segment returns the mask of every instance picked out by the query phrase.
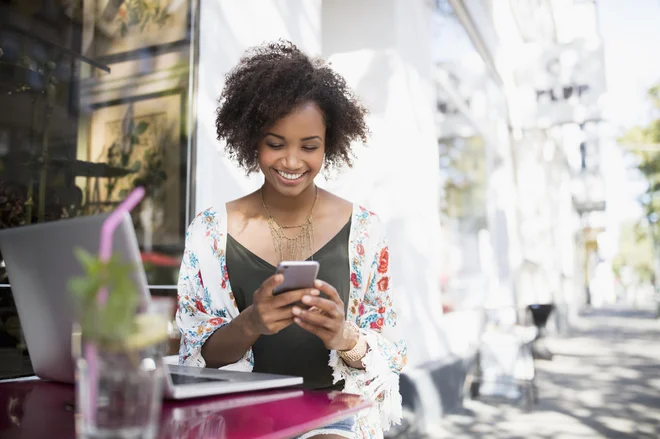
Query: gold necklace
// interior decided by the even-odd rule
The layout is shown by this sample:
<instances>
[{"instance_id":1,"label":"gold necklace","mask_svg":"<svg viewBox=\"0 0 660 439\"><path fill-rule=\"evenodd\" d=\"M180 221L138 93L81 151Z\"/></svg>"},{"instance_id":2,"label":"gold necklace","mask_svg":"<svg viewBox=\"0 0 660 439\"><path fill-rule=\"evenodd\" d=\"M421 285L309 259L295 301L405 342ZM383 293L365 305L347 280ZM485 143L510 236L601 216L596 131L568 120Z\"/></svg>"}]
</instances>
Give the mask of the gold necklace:
<instances>
[{"instance_id":1,"label":"gold necklace","mask_svg":"<svg viewBox=\"0 0 660 439\"><path fill-rule=\"evenodd\" d=\"M314 230L313 229L312 215L318 196L318 187L317 187L313 204L308 217L304 223L297 225L292 225L282 226L276 221L269 211L265 203L263 195L263 187L260 191L262 204L268 216L268 223L274 246L279 255L279 261L290 260L305 260L304 256L312 255ZM300 228L300 230L294 237L290 238L284 234L284 229L291 229L293 228Z\"/></svg>"}]
</instances>

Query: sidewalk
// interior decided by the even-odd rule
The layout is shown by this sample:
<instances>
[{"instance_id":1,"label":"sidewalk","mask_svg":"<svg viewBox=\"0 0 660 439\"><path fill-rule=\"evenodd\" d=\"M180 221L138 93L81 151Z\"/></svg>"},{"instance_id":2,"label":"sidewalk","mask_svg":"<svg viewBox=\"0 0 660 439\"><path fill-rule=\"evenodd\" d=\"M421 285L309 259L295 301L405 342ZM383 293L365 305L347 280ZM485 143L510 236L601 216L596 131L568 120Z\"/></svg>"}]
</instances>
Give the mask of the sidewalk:
<instances>
[{"instance_id":1,"label":"sidewalk","mask_svg":"<svg viewBox=\"0 0 660 439\"><path fill-rule=\"evenodd\" d=\"M537 361L537 382L539 389L539 403L532 412L526 413L514 405L501 401L466 401L464 414L446 416L443 422L445 430L437 433L436 438L545 438L562 439L577 438L660 438L660 320L654 319L651 312L612 308L585 312L570 337L563 339L549 339L547 345L554 354L553 361Z\"/></svg>"}]
</instances>

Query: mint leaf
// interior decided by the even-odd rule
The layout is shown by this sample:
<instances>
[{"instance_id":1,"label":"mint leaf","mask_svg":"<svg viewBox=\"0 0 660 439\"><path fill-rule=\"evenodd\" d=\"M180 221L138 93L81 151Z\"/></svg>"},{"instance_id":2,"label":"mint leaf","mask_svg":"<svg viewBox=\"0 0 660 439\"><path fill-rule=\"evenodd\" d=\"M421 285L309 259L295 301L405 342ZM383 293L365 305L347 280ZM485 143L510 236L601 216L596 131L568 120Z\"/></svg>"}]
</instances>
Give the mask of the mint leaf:
<instances>
[{"instance_id":1,"label":"mint leaf","mask_svg":"<svg viewBox=\"0 0 660 439\"><path fill-rule=\"evenodd\" d=\"M96 257L81 249L75 249L75 253L83 268L85 274L68 280L68 288L74 298L79 321L85 338L100 343L112 343L121 341L135 330L134 320L139 304L139 290L133 278L136 266L122 261L118 256L114 255L106 262L102 262ZM98 301L98 295L102 288L106 288L108 293L106 302L100 305Z\"/></svg>"}]
</instances>

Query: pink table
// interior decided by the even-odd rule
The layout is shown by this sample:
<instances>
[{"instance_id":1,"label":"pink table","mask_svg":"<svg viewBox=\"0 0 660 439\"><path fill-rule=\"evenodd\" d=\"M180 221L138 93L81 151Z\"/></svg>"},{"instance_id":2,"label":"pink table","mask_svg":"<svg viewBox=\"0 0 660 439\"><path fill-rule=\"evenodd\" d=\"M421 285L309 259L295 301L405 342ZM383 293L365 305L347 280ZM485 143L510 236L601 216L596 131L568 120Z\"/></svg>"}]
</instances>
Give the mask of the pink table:
<instances>
[{"instance_id":1,"label":"pink table","mask_svg":"<svg viewBox=\"0 0 660 439\"><path fill-rule=\"evenodd\" d=\"M269 439L294 437L308 431L342 420L371 405L358 396L339 393L288 389L277 390L195 399L182 402L165 402L161 416L159 439L188 438L212 438ZM26 439L50 437L63 439L75 437L74 416L74 386L38 380L0 383L0 439L19 438Z\"/></svg>"}]
</instances>

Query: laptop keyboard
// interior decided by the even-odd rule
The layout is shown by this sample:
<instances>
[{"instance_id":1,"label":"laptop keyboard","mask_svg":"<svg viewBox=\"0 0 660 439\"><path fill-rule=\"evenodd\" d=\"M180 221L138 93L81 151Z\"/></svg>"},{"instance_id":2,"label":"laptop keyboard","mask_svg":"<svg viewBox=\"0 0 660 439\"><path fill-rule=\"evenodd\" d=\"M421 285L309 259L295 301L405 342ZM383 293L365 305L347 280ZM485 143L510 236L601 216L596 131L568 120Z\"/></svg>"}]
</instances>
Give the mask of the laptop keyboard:
<instances>
[{"instance_id":1,"label":"laptop keyboard","mask_svg":"<svg viewBox=\"0 0 660 439\"><path fill-rule=\"evenodd\" d=\"M170 373L170 376L174 385L180 385L197 384L207 382L217 382L228 381L227 379L206 377L200 376L196 376L186 375L174 373Z\"/></svg>"}]
</instances>

